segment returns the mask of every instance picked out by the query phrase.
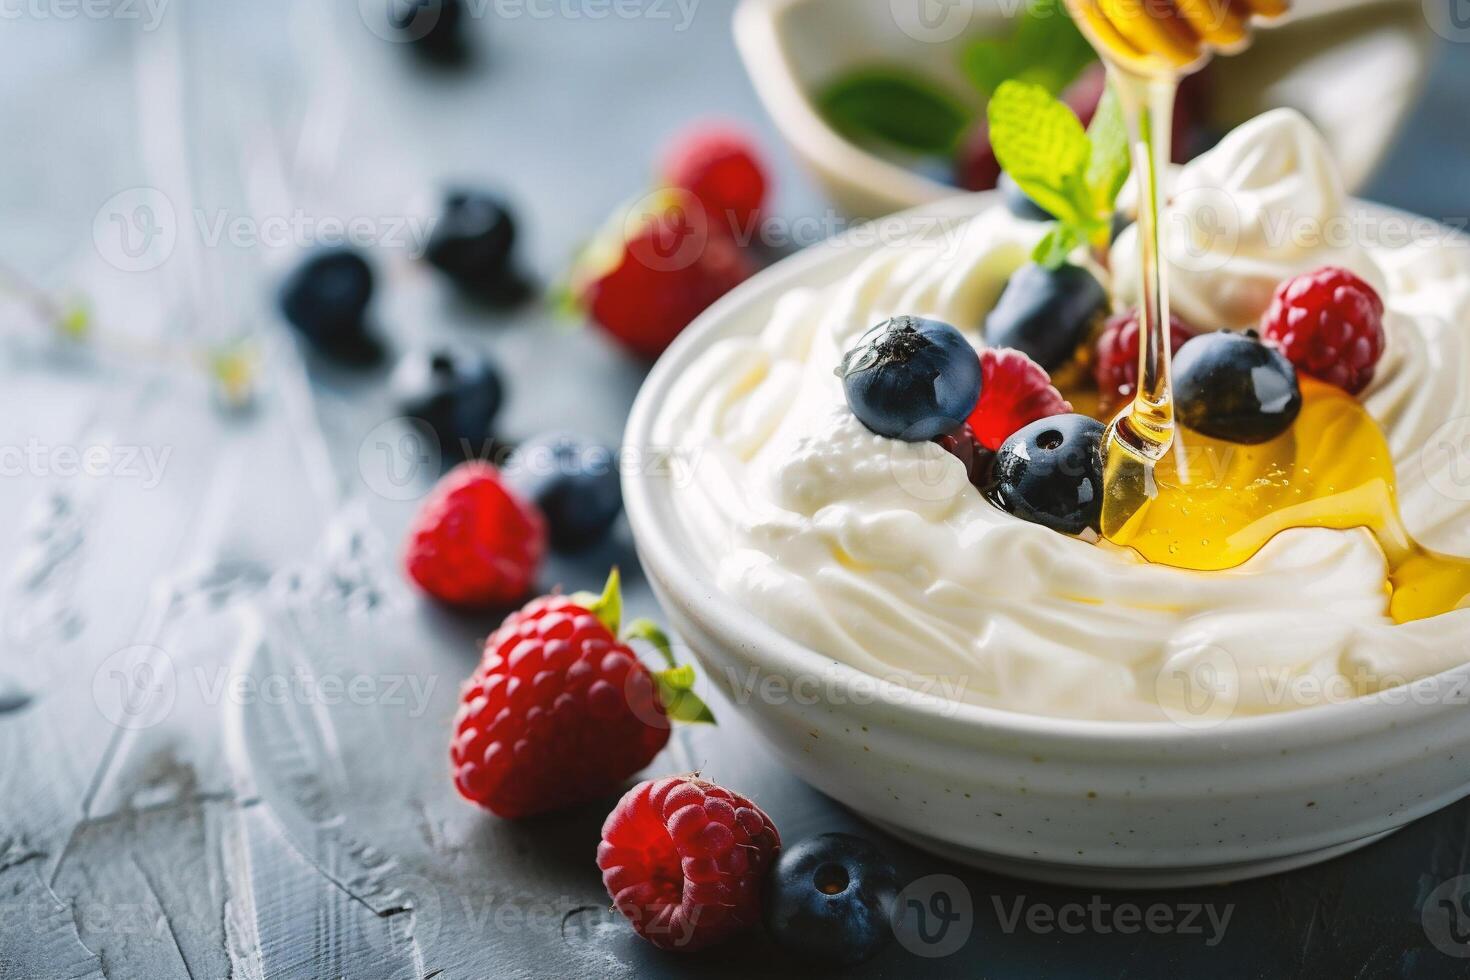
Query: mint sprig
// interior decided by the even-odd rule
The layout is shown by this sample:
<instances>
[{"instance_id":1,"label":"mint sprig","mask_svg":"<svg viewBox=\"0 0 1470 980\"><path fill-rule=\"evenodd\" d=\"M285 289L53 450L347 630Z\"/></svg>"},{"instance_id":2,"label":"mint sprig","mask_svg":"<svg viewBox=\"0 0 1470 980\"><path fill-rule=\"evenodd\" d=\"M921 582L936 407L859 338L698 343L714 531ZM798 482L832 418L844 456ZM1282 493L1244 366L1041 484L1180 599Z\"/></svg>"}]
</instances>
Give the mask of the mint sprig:
<instances>
[{"instance_id":1,"label":"mint sprig","mask_svg":"<svg viewBox=\"0 0 1470 980\"><path fill-rule=\"evenodd\" d=\"M1029 197L1057 218L1055 225L1037 246L1032 260L1051 269L1063 263L1069 253L1085 243L1102 252L1109 245L1114 201L1129 173L1128 143L1120 108L1111 87L1104 95L1089 129L1085 131L1075 114L1043 85L1008 79L997 88L988 106L991 143L1000 165Z\"/></svg>"}]
</instances>

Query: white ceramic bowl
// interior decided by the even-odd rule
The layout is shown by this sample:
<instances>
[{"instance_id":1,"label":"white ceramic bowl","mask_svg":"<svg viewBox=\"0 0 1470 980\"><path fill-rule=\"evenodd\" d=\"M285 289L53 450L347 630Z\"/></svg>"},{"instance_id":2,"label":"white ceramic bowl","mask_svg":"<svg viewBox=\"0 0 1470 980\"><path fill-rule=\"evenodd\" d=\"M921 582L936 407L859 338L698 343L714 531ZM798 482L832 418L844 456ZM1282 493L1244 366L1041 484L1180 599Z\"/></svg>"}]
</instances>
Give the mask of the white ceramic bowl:
<instances>
[{"instance_id":1,"label":"white ceramic bowl","mask_svg":"<svg viewBox=\"0 0 1470 980\"><path fill-rule=\"evenodd\" d=\"M1212 727L1060 720L947 701L881 682L791 641L722 594L677 517L669 468L650 466L624 476L624 499L644 568L670 620L711 679L751 720L779 757L803 779L876 823L928 849L1017 876L1095 886L1162 886L1230 881L1306 865L1354 849L1470 793L1470 751L1470 665L1373 697L1264 717L1227 718ZM624 439L634 458L661 458L652 433L671 386L709 346L724 337L755 332L765 324L778 297L792 286L834 283L872 250L836 238L770 268L724 298L685 331L656 365L636 400ZM993 193L955 198L922 210L943 219L966 218L993 202ZM779 677L778 691L820 690L820 698L766 697L734 678Z\"/></svg>"},{"instance_id":2,"label":"white ceramic bowl","mask_svg":"<svg viewBox=\"0 0 1470 980\"><path fill-rule=\"evenodd\" d=\"M839 208L856 217L876 217L956 195L958 190L853 144L830 127L815 108L811 93L845 69L876 63L907 65L948 85L959 97L972 91L957 66L958 52L968 38L1004 30L1006 18L1018 8L1016 0L953 0L939 5L917 0L742 0L735 14L735 37L752 84L783 136ZM1324 135L1351 191L1362 187L1385 152L1421 90L1434 37L1419 0L1294 0L1290 19L1261 32L1246 53L1217 60L1214 124L1224 131L1272 107L1287 106L1301 110Z\"/></svg>"}]
</instances>

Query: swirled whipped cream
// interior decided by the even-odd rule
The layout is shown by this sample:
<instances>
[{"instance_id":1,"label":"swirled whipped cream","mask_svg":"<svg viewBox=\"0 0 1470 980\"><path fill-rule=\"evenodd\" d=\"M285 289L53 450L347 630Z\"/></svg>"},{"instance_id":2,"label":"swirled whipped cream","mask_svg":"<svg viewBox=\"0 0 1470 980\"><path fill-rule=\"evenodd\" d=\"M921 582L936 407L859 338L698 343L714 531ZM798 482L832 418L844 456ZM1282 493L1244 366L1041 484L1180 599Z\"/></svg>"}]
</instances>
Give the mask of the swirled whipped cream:
<instances>
[{"instance_id":1,"label":"swirled whipped cream","mask_svg":"<svg viewBox=\"0 0 1470 980\"><path fill-rule=\"evenodd\" d=\"M1380 690L1460 664L1470 650L1470 609L1399 626L1388 617L1385 558L1369 532L1302 529L1285 532L1239 569L1209 574L1148 564L1126 549L1077 539L1019 520L994 507L968 484L962 464L935 444L894 441L869 432L849 411L833 367L866 329L894 314L916 314L952 322L980 346L978 328L1012 272L1024 262L1046 226L1019 220L997 205L958 227L876 250L836 284L791 289L758 333L719 340L682 379L661 411L658 437L699 461L675 498L688 536L724 591L757 618L823 655L878 676L907 678L965 701L1036 714L1105 720L1174 720L1198 692L1172 681L1207 665L1233 715L1263 714ZM1406 524L1422 544L1470 555L1470 471L1461 473L1470 436L1470 359L1470 249L1433 225L1353 203L1347 196L1319 135L1296 113L1280 109L1247 123L1181 173L1175 187L1177 243L1169 252L1171 286L1179 312L1202 329L1254 323L1281 279L1328 264L1346 265L1382 288L1389 345L1365 404L1384 428L1394 456ZM1125 233L1111 255L1119 307L1133 303L1136 241ZM1224 237L1184 234L1214 228Z\"/></svg>"}]
</instances>

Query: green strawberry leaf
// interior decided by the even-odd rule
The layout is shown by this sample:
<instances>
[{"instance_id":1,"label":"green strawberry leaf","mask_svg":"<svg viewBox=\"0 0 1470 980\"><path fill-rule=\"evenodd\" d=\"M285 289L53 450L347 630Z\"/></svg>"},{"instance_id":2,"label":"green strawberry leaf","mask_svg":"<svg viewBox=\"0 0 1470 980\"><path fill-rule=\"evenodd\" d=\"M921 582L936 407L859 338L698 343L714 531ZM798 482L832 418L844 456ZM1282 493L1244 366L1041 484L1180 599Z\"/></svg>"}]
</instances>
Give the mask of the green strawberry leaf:
<instances>
[{"instance_id":1,"label":"green strawberry leaf","mask_svg":"<svg viewBox=\"0 0 1470 980\"><path fill-rule=\"evenodd\" d=\"M641 618L630 623L625 634L625 639L638 639L647 642L657 650L671 669L677 666L673 653L671 641L665 632L651 620L645 618Z\"/></svg>"},{"instance_id":2,"label":"green strawberry leaf","mask_svg":"<svg viewBox=\"0 0 1470 980\"><path fill-rule=\"evenodd\" d=\"M884 67L868 67L851 71L828 84L818 95L817 105L824 118L847 138L859 143L879 143L918 154L951 155L958 145L971 120L971 114L961 102L937 85L917 75Z\"/></svg>"},{"instance_id":3,"label":"green strawberry leaf","mask_svg":"<svg viewBox=\"0 0 1470 980\"><path fill-rule=\"evenodd\" d=\"M1032 0L1019 15L1012 30L1004 38L984 38L971 42L961 54L961 68L976 86L987 95L993 95L1002 83L1009 79L1019 79L1043 86L1053 94L1061 93L1097 56L1062 6L1061 0Z\"/></svg>"},{"instance_id":4,"label":"green strawberry leaf","mask_svg":"<svg viewBox=\"0 0 1470 980\"><path fill-rule=\"evenodd\" d=\"M1087 182L1092 191L1094 214L1111 213L1117 196L1130 173L1130 156L1128 138L1120 101L1112 86L1107 86L1087 133L1092 149L1087 174Z\"/></svg>"},{"instance_id":5,"label":"green strawberry leaf","mask_svg":"<svg viewBox=\"0 0 1470 980\"><path fill-rule=\"evenodd\" d=\"M710 708L692 691L695 675L692 666L684 665L653 674L658 690L660 699L670 720L688 723L716 723Z\"/></svg>"},{"instance_id":6,"label":"green strawberry leaf","mask_svg":"<svg viewBox=\"0 0 1470 980\"><path fill-rule=\"evenodd\" d=\"M988 107L991 140L998 162L1030 198L1064 222L1083 224L1090 220L1093 207L1085 182L1092 147L1077 117L1042 86L1010 79L998 88Z\"/></svg>"},{"instance_id":7,"label":"green strawberry leaf","mask_svg":"<svg viewBox=\"0 0 1470 980\"><path fill-rule=\"evenodd\" d=\"M620 632L622 613L622 602L619 571L616 566L611 569L602 594L596 595L589 592L578 592L571 596L572 601L591 612L615 638Z\"/></svg>"}]
</instances>

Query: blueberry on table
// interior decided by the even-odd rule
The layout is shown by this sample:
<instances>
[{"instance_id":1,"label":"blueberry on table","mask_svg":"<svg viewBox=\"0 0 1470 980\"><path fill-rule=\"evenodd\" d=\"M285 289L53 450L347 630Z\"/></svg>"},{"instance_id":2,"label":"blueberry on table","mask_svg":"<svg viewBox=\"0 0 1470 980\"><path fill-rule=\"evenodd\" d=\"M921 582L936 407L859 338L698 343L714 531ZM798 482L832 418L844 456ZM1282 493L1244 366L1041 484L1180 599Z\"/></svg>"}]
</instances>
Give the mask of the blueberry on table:
<instances>
[{"instance_id":1,"label":"blueberry on table","mask_svg":"<svg viewBox=\"0 0 1470 980\"><path fill-rule=\"evenodd\" d=\"M1016 217L1025 220L1044 222L1056 220L1054 216L1025 193L1009 174L1003 172L999 178L997 186L1001 192L1006 208Z\"/></svg>"},{"instance_id":2,"label":"blueberry on table","mask_svg":"<svg viewBox=\"0 0 1470 980\"><path fill-rule=\"evenodd\" d=\"M1067 264L1051 269L1029 262L1016 271L1008 281L998 301L985 320L984 333L987 346L1015 348L1024 352L1049 372L1054 372L1068 362L1087 339L1095 322L1107 312L1109 298L1104 288L1090 272L1078 266Z\"/></svg>"},{"instance_id":3,"label":"blueberry on table","mask_svg":"<svg viewBox=\"0 0 1470 980\"><path fill-rule=\"evenodd\" d=\"M514 266L513 251L516 238L516 224L513 214L504 200L492 194L470 190L456 190L447 195L442 213L435 225L426 249L425 259L467 292L498 305L505 305L529 295L530 290Z\"/></svg>"},{"instance_id":4,"label":"blueberry on table","mask_svg":"<svg viewBox=\"0 0 1470 980\"><path fill-rule=\"evenodd\" d=\"M435 434L442 450L447 456L463 458L477 455L491 435L494 421L503 401L503 384L495 364L483 353L464 346L442 346L430 350L413 352L405 356L394 370L391 385L402 415L419 420Z\"/></svg>"},{"instance_id":5,"label":"blueberry on table","mask_svg":"<svg viewBox=\"0 0 1470 980\"><path fill-rule=\"evenodd\" d=\"M1173 385L1179 421L1187 427L1211 437L1236 443L1258 444L1285 433L1299 414L1302 400L1295 368L1282 352L1262 342L1253 329L1242 333L1214 332L1194 336L1179 349L1173 360Z\"/></svg>"},{"instance_id":6,"label":"blueberry on table","mask_svg":"<svg viewBox=\"0 0 1470 980\"><path fill-rule=\"evenodd\" d=\"M288 276L281 286L278 296L279 309L287 321L323 355L345 363L358 364L374 362L381 356L381 345L371 336L366 324L366 312L374 290L374 274L366 259L356 251L346 247L318 249L307 256Z\"/></svg>"},{"instance_id":7,"label":"blueberry on table","mask_svg":"<svg viewBox=\"0 0 1470 980\"><path fill-rule=\"evenodd\" d=\"M460 60L466 53L461 29L464 13L462 0L389 0L388 16L390 25L400 38L411 45L414 51L433 61L450 62Z\"/></svg>"},{"instance_id":8,"label":"blueberry on table","mask_svg":"<svg viewBox=\"0 0 1470 980\"><path fill-rule=\"evenodd\" d=\"M826 833L802 841L783 851L768 880L765 917L768 930L777 943L798 957L824 964L848 966L863 962L879 952L892 938L890 914L898 892L897 872L884 853L870 841L844 833Z\"/></svg>"},{"instance_id":9,"label":"blueberry on table","mask_svg":"<svg viewBox=\"0 0 1470 980\"><path fill-rule=\"evenodd\" d=\"M1103 423L1078 413L1043 418L1022 428L1005 441L995 459L990 496L999 507L1015 516L1067 534L1080 534L1087 529L1098 530L1103 498Z\"/></svg>"},{"instance_id":10,"label":"blueberry on table","mask_svg":"<svg viewBox=\"0 0 1470 980\"><path fill-rule=\"evenodd\" d=\"M897 316L870 329L853 349L847 352L835 373L842 379L847 402L860 421L877 434L912 442L927 441L952 432L966 419L980 397L981 369L977 352L956 328L943 322L911 316Z\"/></svg>"},{"instance_id":11,"label":"blueberry on table","mask_svg":"<svg viewBox=\"0 0 1470 980\"><path fill-rule=\"evenodd\" d=\"M547 519L552 547L559 551L576 551L593 545L605 537L622 510L620 475L615 454L606 447L569 433L546 433L518 446L505 470L507 481L523 498L535 503Z\"/></svg>"}]
</instances>

